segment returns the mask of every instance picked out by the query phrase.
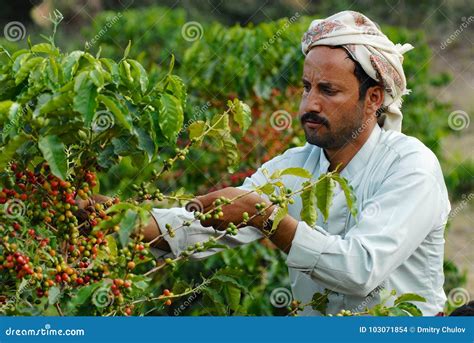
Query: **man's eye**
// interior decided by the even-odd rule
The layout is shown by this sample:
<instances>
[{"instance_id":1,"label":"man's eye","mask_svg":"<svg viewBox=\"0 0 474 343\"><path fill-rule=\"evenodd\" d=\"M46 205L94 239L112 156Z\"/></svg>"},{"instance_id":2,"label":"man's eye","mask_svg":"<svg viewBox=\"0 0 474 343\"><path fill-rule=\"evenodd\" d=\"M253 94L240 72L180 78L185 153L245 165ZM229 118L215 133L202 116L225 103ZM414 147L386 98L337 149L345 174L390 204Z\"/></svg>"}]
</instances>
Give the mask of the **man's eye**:
<instances>
[{"instance_id":1,"label":"man's eye","mask_svg":"<svg viewBox=\"0 0 474 343\"><path fill-rule=\"evenodd\" d=\"M322 92L328 95L334 95L338 92L334 90L329 88L322 88Z\"/></svg>"},{"instance_id":2,"label":"man's eye","mask_svg":"<svg viewBox=\"0 0 474 343\"><path fill-rule=\"evenodd\" d=\"M311 87L310 86L310 85L306 83L302 86L304 86L304 90L305 92L309 92Z\"/></svg>"}]
</instances>

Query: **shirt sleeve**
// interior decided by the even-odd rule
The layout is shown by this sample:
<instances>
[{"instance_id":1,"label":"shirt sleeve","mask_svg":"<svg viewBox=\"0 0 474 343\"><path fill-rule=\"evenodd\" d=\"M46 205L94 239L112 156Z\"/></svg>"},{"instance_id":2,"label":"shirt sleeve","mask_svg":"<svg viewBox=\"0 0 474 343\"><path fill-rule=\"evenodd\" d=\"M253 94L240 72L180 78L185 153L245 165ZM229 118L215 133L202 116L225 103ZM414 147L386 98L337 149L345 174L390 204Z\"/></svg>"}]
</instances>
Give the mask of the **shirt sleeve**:
<instances>
[{"instance_id":1,"label":"shirt sleeve","mask_svg":"<svg viewBox=\"0 0 474 343\"><path fill-rule=\"evenodd\" d=\"M443 193L439 184L433 175L423 170L408 170L395 173L388 177L377 191L364 205L356 225L351 228L343 239L340 235L330 235L317 226L315 230L302 221L298 224L294 239L286 261L289 267L303 272L325 287L341 293L366 296L382 282L387 276L404 262L417 248L431 231L446 223L449 207L445 203Z\"/></svg>"},{"instance_id":2,"label":"shirt sleeve","mask_svg":"<svg viewBox=\"0 0 474 343\"><path fill-rule=\"evenodd\" d=\"M172 256L176 257L189 246L199 242L207 241L212 236L216 236L220 233L211 227L205 227L201 225L199 221L193 221L190 226L182 227L183 222L194 220L194 214L181 207L167 209L153 209L152 214L164 236L170 247ZM259 229L249 226L239 228L238 234L234 236L227 235L220 239L219 243L232 248L249 243L263 237ZM273 163L270 161L260 167L251 177L245 179L244 183L237 188L245 190L252 190L256 186L266 183L266 179L262 171L263 168L271 170ZM201 252L197 252L190 257L196 259L200 259L205 258L222 250L223 249L215 248ZM172 238L166 234L165 229L166 224L170 224L176 235ZM159 249L154 249L155 254L162 256L168 256L168 253Z\"/></svg>"}]
</instances>

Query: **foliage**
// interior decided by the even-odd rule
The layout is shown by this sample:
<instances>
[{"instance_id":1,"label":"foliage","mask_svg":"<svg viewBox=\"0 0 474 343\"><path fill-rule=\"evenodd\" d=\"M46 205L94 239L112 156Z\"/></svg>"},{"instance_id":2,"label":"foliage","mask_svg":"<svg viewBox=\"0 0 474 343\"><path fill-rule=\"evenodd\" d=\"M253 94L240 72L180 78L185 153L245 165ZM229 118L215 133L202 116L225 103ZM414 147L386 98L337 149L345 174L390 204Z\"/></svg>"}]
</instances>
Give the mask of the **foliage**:
<instances>
[{"instance_id":1,"label":"foliage","mask_svg":"<svg viewBox=\"0 0 474 343\"><path fill-rule=\"evenodd\" d=\"M467 281L467 271L460 271L458 267L450 260L445 260L444 263L445 282L444 287L446 293L449 293L453 289L465 286Z\"/></svg>"},{"instance_id":2,"label":"foliage","mask_svg":"<svg viewBox=\"0 0 474 343\"><path fill-rule=\"evenodd\" d=\"M362 311L358 312L353 312L349 310L342 310L335 316L361 316L365 315L376 316L421 316L423 315L421 311L413 302L426 302L426 299L416 294L410 293L404 293L395 298L397 294L396 290L389 291L383 288L380 292L381 302L371 308L366 308ZM301 302L296 301L292 303L290 315L295 315L298 310L302 310L307 306L311 306L314 310L319 312L324 315L332 316L331 314L327 314L328 295L335 292L325 289L324 293L315 293L309 303L302 305ZM391 302L393 305L386 305Z\"/></svg>"},{"instance_id":3,"label":"foliage","mask_svg":"<svg viewBox=\"0 0 474 343\"><path fill-rule=\"evenodd\" d=\"M87 47L92 50L100 46L104 54L115 59L122 57L118 46L124 46L130 41L134 41L129 54L149 68L154 64L161 64L169 60L171 55L175 55L177 67L181 64L183 50L187 48L191 43L185 40L181 34L181 30L186 21L185 12L181 9L171 9L163 7L148 7L140 9L128 10L123 12L105 11L96 16L91 26L83 29L83 34L87 39Z\"/></svg>"},{"instance_id":4,"label":"foliage","mask_svg":"<svg viewBox=\"0 0 474 343\"><path fill-rule=\"evenodd\" d=\"M54 43L54 37L49 37L49 43L40 43L11 53L4 50L0 78L4 85L0 94L1 151L0 174L2 187L0 194L1 211L0 270L2 300L7 306L1 310L13 314L50 314L55 311L60 314L130 314L138 310L143 302L152 301L145 297L151 279L146 272L157 265L143 239L143 227L147 224L152 200L178 199L178 194L164 195L152 184L177 161L185 157L190 147L208 136L227 153L230 163L235 163L237 153L229 124L230 115L246 131L250 119L248 107L237 99L230 102L225 112L208 121L201 121L202 130L194 134L183 148L176 147L176 139L183 126L183 110L186 100L186 87L179 77L172 74L173 64L155 80L150 79L144 67L135 60L128 58L129 44L118 62L79 50L64 54ZM139 186L134 185L135 195L123 202L116 198L87 207L87 203L101 188L95 173L108 170L127 159L141 168L159 163L162 170L155 170L151 179L141 185L146 192L138 191ZM175 296L168 291L160 300L157 307L170 304ZM174 157L163 160L160 150L175 147ZM206 249L215 245L211 240L205 244ZM218 288L220 284L215 278L214 284Z\"/></svg>"},{"instance_id":5,"label":"foliage","mask_svg":"<svg viewBox=\"0 0 474 343\"><path fill-rule=\"evenodd\" d=\"M468 195L474 191L474 181L472 177L474 173L474 161L468 159L462 162L456 164L455 168L452 168L450 172L445 175L445 180L447 187L450 191L450 195L456 200L464 201ZM447 167L446 170L450 170Z\"/></svg>"}]
</instances>

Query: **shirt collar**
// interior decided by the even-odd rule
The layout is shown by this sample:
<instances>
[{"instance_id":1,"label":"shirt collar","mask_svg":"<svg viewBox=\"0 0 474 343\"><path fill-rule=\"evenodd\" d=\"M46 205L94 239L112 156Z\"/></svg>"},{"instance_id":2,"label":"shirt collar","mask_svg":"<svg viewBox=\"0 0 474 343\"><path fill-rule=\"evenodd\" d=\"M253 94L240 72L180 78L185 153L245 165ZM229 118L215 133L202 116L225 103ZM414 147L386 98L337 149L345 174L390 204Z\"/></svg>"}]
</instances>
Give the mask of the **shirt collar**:
<instances>
[{"instance_id":1,"label":"shirt collar","mask_svg":"<svg viewBox=\"0 0 474 343\"><path fill-rule=\"evenodd\" d=\"M354 176L358 172L362 170L366 167L367 163L379 140L382 130L378 125L375 125L368 139L361 148L354 156L346 167L342 170L341 175L347 177ZM320 158L319 162L320 166L320 173L327 173L330 163L325 154L323 149L321 149L320 154Z\"/></svg>"}]
</instances>

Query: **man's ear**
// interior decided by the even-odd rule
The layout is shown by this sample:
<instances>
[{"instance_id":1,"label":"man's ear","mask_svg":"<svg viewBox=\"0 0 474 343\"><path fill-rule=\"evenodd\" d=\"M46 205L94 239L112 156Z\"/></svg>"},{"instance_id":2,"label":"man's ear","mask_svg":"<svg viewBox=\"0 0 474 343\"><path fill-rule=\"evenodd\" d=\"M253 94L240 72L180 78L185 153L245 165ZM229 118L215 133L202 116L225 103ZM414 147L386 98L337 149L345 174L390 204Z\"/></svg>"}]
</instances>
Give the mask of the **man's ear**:
<instances>
[{"instance_id":1,"label":"man's ear","mask_svg":"<svg viewBox=\"0 0 474 343\"><path fill-rule=\"evenodd\" d=\"M368 113L366 114L374 115L379 108L382 107L384 100L384 88L378 85L373 87L368 88L365 99L365 104L366 110Z\"/></svg>"}]
</instances>

